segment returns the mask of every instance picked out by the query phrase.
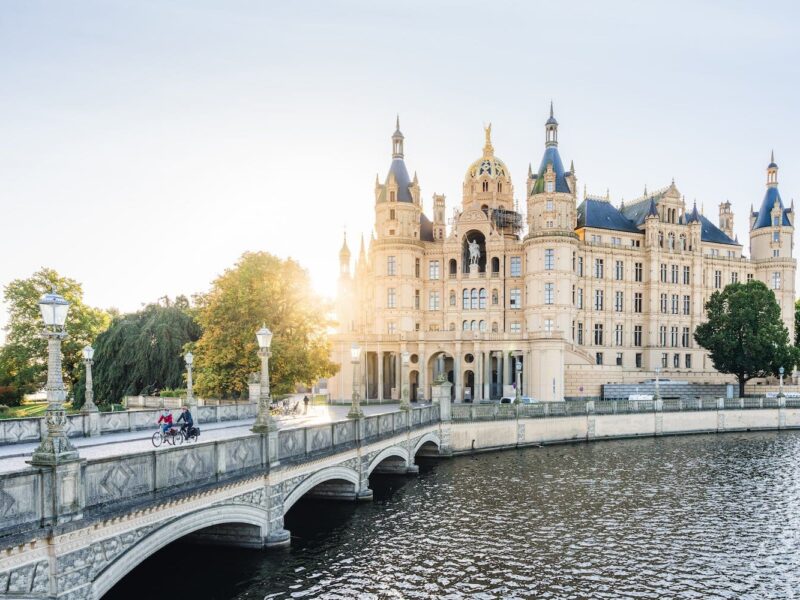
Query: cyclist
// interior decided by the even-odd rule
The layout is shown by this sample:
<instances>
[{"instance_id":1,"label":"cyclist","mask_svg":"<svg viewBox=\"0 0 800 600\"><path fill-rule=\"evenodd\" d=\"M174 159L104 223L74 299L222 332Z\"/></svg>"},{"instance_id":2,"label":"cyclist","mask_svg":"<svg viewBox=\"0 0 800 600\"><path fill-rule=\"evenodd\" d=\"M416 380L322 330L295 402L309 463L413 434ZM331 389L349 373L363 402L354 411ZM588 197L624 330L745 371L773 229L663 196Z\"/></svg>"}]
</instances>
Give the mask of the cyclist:
<instances>
[{"instance_id":1,"label":"cyclist","mask_svg":"<svg viewBox=\"0 0 800 600\"><path fill-rule=\"evenodd\" d=\"M193 424L193 418L187 406L182 406L182 411L176 422L176 423L180 423L183 421L180 428L182 433L185 431L187 436L191 435Z\"/></svg>"},{"instance_id":2,"label":"cyclist","mask_svg":"<svg viewBox=\"0 0 800 600\"><path fill-rule=\"evenodd\" d=\"M171 412L166 408L164 408L161 414L157 423L161 425L162 432L165 436L173 425L173 418Z\"/></svg>"}]
</instances>

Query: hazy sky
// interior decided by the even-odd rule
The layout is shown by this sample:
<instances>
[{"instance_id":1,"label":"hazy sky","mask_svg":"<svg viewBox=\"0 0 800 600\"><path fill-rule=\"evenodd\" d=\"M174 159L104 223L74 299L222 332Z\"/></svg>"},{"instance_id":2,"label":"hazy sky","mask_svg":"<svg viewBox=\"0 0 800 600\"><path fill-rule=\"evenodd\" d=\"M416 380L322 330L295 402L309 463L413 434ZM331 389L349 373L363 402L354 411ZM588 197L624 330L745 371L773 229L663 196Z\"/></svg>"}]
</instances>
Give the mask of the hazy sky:
<instances>
[{"instance_id":1,"label":"hazy sky","mask_svg":"<svg viewBox=\"0 0 800 600\"><path fill-rule=\"evenodd\" d=\"M409 170L417 171L428 215L433 192L447 194L449 213L459 202L465 168L482 152L484 123L492 122L495 151L507 163L522 201L528 162L540 162L549 100L555 101L562 158L574 159L580 187L599 194L610 188L614 203L675 181L690 203L694 197L716 221L718 203L728 198L734 205L738 237L747 244L747 210L762 201L769 152L774 147L782 195L787 204L800 187L800 77L800 11L796 3L682 2L422 2L68 1L3 0L0 4L0 286L46 265L83 283L87 303L130 311L161 296L200 292L245 250L263 250L297 259L309 269L319 291L333 295L342 233L345 225L355 254L359 235L372 230L375 172L383 179L390 162L390 139L399 112Z\"/></svg>"}]
</instances>

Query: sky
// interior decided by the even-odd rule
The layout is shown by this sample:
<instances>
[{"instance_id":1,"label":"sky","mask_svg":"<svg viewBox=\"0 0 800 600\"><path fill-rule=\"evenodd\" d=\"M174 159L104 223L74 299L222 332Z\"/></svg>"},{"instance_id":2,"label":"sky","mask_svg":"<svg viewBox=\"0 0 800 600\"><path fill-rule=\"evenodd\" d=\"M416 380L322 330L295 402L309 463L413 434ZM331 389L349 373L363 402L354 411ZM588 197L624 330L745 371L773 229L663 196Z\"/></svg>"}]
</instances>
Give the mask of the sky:
<instances>
[{"instance_id":1,"label":"sky","mask_svg":"<svg viewBox=\"0 0 800 600\"><path fill-rule=\"evenodd\" d=\"M245 251L264 251L296 259L307 268L319 293L334 296L343 230L355 255L360 235L368 237L374 223L374 181L388 172L395 117L399 113L408 169L418 174L425 210L431 215L433 192L446 194L448 215L459 204L465 168L482 153L484 125L491 122L495 152L509 167L518 199L523 200L528 163L540 162L550 101L554 101L562 159L574 161L580 190L610 194L613 203L674 182L690 204L694 199L715 222L720 201L730 200L736 213L735 230L747 250L749 207L761 205L771 149L780 167L780 190L787 204L800 188L800 76L800 5L788 2L551 2L359 1L325 2L3 0L0 4L0 287L45 265L82 283L87 304L130 312L161 297L202 292Z\"/></svg>"}]
</instances>

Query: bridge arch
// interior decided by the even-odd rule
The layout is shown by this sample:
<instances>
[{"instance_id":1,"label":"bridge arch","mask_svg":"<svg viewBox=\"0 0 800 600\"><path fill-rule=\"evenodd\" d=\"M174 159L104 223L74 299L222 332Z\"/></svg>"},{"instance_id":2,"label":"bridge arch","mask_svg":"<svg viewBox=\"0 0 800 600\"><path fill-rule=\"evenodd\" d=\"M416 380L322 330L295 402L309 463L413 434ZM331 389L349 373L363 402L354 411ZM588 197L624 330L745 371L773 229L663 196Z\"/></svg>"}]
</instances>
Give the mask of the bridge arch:
<instances>
[{"instance_id":1,"label":"bridge arch","mask_svg":"<svg viewBox=\"0 0 800 600\"><path fill-rule=\"evenodd\" d=\"M318 485L329 481L342 480L353 484L355 494L359 491L360 478L358 473L354 470L346 467L330 467L317 472L300 482L285 498L283 504L283 511L285 515L289 510L299 499Z\"/></svg>"},{"instance_id":2,"label":"bridge arch","mask_svg":"<svg viewBox=\"0 0 800 600\"><path fill-rule=\"evenodd\" d=\"M440 450L441 446L441 441L438 435L432 432L424 435L418 440L412 452L411 456L415 456L426 444L432 444L436 446L436 451Z\"/></svg>"},{"instance_id":3,"label":"bridge arch","mask_svg":"<svg viewBox=\"0 0 800 600\"><path fill-rule=\"evenodd\" d=\"M211 506L179 517L152 531L138 542L127 549L102 570L92 583L93 597L100 598L122 579L126 575L146 559L162 548L193 532L217 525L230 524L245 524L259 527L262 538L267 538L268 522L267 510L253 506L236 504Z\"/></svg>"},{"instance_id":4,"label":"bridge arch","mask_svg":"<svg viewBox=\"0 0 800 600\"><path fill-rule=\"evenodd\" d=\"M367 471L367 476L369 476L378 465L388 458L400 458L404 463L405 468L410 467L412 462L408 452L406 449L398 446L393 446L384 449L371 461Z\"/></svg>"}]
</instances>

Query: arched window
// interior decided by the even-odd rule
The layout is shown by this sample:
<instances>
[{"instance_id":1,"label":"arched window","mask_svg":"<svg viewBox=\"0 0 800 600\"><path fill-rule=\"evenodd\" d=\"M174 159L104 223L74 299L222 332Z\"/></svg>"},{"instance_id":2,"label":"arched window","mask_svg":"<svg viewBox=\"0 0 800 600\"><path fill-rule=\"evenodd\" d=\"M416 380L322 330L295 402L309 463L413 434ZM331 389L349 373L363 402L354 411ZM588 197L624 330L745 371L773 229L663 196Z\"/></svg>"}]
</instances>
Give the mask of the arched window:
<instances>
[{"instance_id":1,"label":"arched window","mask_svg":"<svg viewBox=\"0 0 800 600\"><path fill-rule=\"evenodd\" d=\"M502 192L502 184L503 183L499 182L497 184L497 191L498 193Z\"/></svg>"},{"instance_id":2,"label":"arched window","mask_svg":"<svg viewBox=\"0 0 800 600\"><path fill-rule=\"evenodd\" d=\"M487 192L488 190L488 182L486 181L485 180L482 184L482 190L483 192Z\"/></svg>"},{"instance_id":3,"label":"arched window","mask_svg":"<svg viewBox=\"0 0 800 600\"><path fill-rule=\"evenodd\" d=\"M477 323L474 319L472 322L471 320L471 330L473 331L477 331L478 329Z\"/></svg>"},{"instance_id":4,"label":"arched window","mask_svg":"<svg viewBox=\"0 0 800 600\"><path fill-rule=\"evenodd\" d=\"M451 291L449 297L449 305L452 306L456 306L456 295L454 291Z\"/></svg>"},{"instance_id":5,"label":"arched window","mask_svg":"<svg viewBox=\"0 0 800 600\"><path fill-rule=\"evenodd\" d=\"M497 333L498 331L498 323L493 321L491 329L493 333Z\"/></svg>"},{"instance_id":6,"label":"arched window","mask_svg":"<svg viewBox=\"0 0 800 600\"><path fill-rule=\"evenodd\" d=\"M487 296L487 292L485 288L481 288L479 294L479 309L484 309L486 308Z\"/></svg>"},{"instance_id":7,"label":"arched window","mask_svg":"<svg viewBox=\"0 0 800 600\"><path fill-rule=\"evenodd\" d=\"M464 331L468 331L469 329L469 321L465 320L464 320L462 324L462 330Z\"/></svg>"},{"instance_id":8,"label":"arched window","mask_svg":"<svg viewBox=\"0 0 800 600\"><path fill-rule=\"evenodd\" d=\"M465 288L463 291L462 298L462 309L466 310L469 309L470 303L469 290Z\"/></svg>"},{"instance_id":9,"label":"arched window","mask_svg":"<svg viewBox=\"0 0 800 600\"><path fill-rule=\"evenodd\" d=\"M497 289L493 289L492 292L492 303L493 305L497 305L498 303L498 291Z\"/></svg>"},{"instance_id":10,"label":"arched window","mask_svg":"<svg viewBox=\"0 0 800 600\"><path fill-rule=\"evenodd\" d=\"M471 309L475 310L478 309L478 290L474 288L471 291Z\"/></svg>"},{"instance_id":11,"label":"arched window","mask_svg":"<svg viewBox=\"0 0 800 600\"><path fill-rule=\"evenodd\" d=\"M482 319L479 323L479 329L481 332L485 332L486 330L486 322L483 320Z\"/></svg>"},{"instance_id":12,"label":"arched window","mask_svg":"<svg viewBox=\"0 0 800 600\"><path fill-rule=\"evenodd\" d=\"M493 257L491 260L492 273L496 273L495 274L499 273L500 267L499 257Z\"/></svg>"},{"instance_id":13,"label":"arched window","mask_svg":"<svg viewBox=\"0 0 800 600\"><path fill-rule=\"evenodd\" d=\"M449 264L449 274L453 276L456 275L457 271L457 261L454 259L450 259Z\"/></svg>"}]
</instances>

